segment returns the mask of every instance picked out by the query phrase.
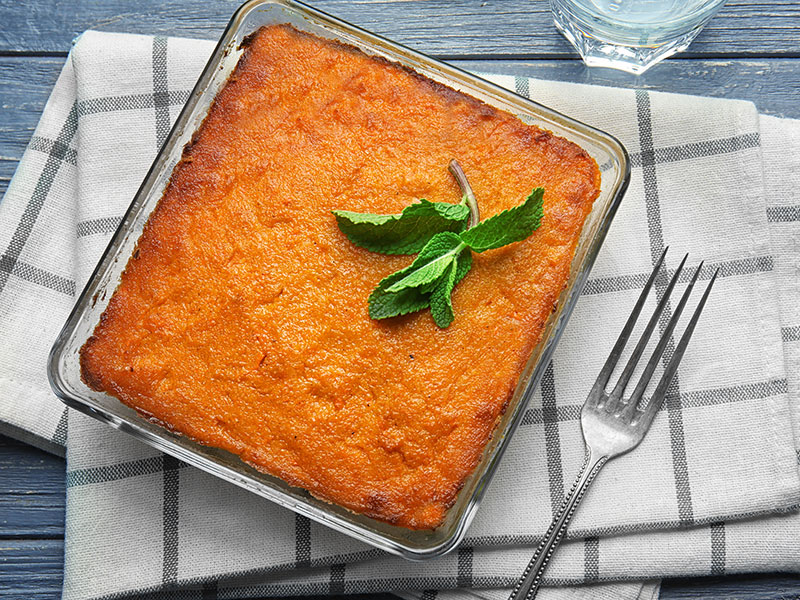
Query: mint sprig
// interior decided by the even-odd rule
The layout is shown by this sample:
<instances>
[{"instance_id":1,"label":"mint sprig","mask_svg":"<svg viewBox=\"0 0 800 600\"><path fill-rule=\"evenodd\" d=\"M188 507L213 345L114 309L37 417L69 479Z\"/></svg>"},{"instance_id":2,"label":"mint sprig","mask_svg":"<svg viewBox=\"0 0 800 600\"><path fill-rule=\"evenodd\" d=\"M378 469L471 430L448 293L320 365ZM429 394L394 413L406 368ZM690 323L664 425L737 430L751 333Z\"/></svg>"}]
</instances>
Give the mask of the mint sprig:
<instances>
[{"instance_id":1,"label":"mint sprig","mask_svg":"<svg viewBox=\"0 0 800 600\"><path fill-rule=\"evenodd\" d=\"M535 188L522 204L502 212L482 222L478 222L478 207L470 186L456 160L450 163L451 172L458 182L463 194L462 204L432 203L425 201L409 206L399 215L373 215L334 210L340 229L355 243L374 251L394 254L407 253L396 250L418 247L419 254L410 265L383 279L368 298L369 315L376 320L407 314L430 307L434 321L441 328L447 328L454 319L451 296L455 287L468 273L472 264L472 252L480 253L526 239L541 225L544 188ZM453 216L455 206L466 209L467 213L456 219L444 217L445 213ZM416 211L423 211L427 211L425 218L414 221ZM429 208L443 204L451 208ZM465 229L468 216L470 227ZM433 211L440 217L431 217Z\"/></svg>"}]
</instances>

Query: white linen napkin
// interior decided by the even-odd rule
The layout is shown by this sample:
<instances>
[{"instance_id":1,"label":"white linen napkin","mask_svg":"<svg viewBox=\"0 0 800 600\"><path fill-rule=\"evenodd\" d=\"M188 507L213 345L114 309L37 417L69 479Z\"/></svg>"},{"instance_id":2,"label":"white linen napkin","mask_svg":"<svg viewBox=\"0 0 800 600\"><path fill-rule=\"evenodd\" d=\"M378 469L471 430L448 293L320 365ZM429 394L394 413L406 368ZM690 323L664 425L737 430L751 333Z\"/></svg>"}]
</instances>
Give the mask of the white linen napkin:
<instances>
[{"instance_id":1,"label":"white linen napkin","mask_svg":"<svg viewBox=\"0 0 800 600\"><path fill-rule=\"evenodd\" d=\"M502 597L520 574L582 462L583 446L577 415L584 398L663 246L673 246L667 264L673 269L684 252L691 252L691 265L705 259L702 281L719 266L719 279L663 411L640 448L608 465L589 493L547 575L548 585L595 584L590 587L550 589L553 598L653 598L659 576L771 570L800 570L800 535L798 455L800 344L798 208L800 122L760 117L750 103L545 82L501 76L490 79L618 136L632 154L632 183L565 335L461 549L438 560L415 564L391 557L163 455L102 424L65 409L50 392L43 372L48 350L187 97L213 46L210 42L88 32L77 40L0 209L0 329L6 342L0 349L0 430L55 452L67 445L67 509L64 597L68 600L151 593L156 597L252 597L270 595L404 591L406 597L450 596L440 590L460 588L485 598Z\"/></svg>"}]
</instances>

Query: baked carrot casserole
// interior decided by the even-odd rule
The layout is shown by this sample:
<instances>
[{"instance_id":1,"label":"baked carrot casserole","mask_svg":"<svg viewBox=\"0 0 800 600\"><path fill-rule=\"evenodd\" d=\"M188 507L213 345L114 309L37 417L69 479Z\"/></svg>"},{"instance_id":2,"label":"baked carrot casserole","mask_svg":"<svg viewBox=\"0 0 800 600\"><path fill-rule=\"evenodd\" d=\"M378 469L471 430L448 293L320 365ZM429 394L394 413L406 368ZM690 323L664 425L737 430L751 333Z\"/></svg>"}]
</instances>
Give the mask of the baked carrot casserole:
<instances>
[{"instance_id":1,"label":"baked carrot casserole","mask_svg":"<svg viewBox=\"0 0 800 600\"><path fill-rule=\"evenodd\" d=\"M113 395L149 419L198 442L230 451L257 469L305 489L317 497L380 520L411 529L437 528L479 459L566 282L581 228L599 192L600 176L596 162L578 146L396 64L283 25L265 26L250 38L242 58L174 172L167 190L149 219L112 298L80 356L83 380L92 388ZM456 158L471 182L483 219L516 205L538 185L544 188L542 225L526 240L474 255L471 273L451 293L456 318L448 328L437 327L428 310L383 320L370 319L366 301L379 281L412 262L410 256L375 254L350 242L337 226L332 210L395 214L422 198L435 202L456 202L461 192L446 168Z\"/></svg>"}]
</instances>

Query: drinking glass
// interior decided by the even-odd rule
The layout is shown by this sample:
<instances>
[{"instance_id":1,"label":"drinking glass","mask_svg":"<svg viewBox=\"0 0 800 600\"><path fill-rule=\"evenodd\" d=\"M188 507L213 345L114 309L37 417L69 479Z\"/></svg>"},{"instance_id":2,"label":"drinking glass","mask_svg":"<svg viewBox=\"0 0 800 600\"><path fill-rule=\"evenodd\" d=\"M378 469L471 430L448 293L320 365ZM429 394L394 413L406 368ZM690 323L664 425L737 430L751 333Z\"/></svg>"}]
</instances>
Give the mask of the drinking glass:
<instances>
[{"instance_id":1,"label":"drinking glass","mask_svg":"<svg viewBox=\"0 0 800 600\"><path fill-rule=\"evenodd\" d=\"M587 65L608 67L639 74L665 58L685 49L704 26L724 4L726 0L551 0L551 6L556 26L578 51Z\"/></svg>"}]
</instances>

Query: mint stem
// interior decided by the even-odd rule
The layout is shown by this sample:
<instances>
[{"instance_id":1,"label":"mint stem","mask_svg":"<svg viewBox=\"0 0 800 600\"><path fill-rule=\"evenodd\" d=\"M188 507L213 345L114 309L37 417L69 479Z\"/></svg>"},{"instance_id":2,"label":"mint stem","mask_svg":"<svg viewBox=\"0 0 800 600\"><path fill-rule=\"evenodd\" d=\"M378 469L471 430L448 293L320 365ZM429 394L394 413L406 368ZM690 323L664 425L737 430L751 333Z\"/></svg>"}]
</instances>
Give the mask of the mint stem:
<instances>
[{"instance_id":1,"label":"mint stem","mask_svg":"<svg viewBox=\"0 0 800 600\"><path fill-rule=\"evenodd\" d=\"M468 224L468 229L478 224L480 220L478 204L475 196L467 178L462 168L456 159L452 159L449 164L449 171L455 179L461 190L463 198L461 203L465 202L470 210L470 216Z\"/></svg>"}]
</instances>

